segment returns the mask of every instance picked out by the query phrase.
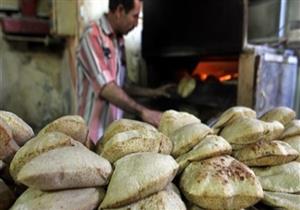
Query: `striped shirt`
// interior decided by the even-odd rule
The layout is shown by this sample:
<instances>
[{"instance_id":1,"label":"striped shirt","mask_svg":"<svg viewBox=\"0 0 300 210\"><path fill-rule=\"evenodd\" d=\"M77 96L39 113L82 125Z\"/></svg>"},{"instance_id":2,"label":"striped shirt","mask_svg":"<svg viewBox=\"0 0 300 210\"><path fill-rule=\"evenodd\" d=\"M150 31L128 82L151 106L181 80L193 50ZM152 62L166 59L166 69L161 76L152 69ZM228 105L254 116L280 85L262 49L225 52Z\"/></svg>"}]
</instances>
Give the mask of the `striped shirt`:
<instances>
[{"instance_id":1,"label":"striped shirt","mask_svg":"<svg viewBox=\"0 0 300 210\"><path fill-rule=\"evenodd\" d=\"M107 101L100 96L103 87L107 84L113 81L118 85L122 87L125 79L125 65L124 42L123 37L118 37L114 34L105 14L98 21L94 21L88 25L81 38L77 53L77 68L78 72L77 79L77 113L85 119L89 127L89 138L96 144L99 139L103 134L105 128L113 121L121 118L123 114L122 110Z\"/></svg>"}]
</instances>

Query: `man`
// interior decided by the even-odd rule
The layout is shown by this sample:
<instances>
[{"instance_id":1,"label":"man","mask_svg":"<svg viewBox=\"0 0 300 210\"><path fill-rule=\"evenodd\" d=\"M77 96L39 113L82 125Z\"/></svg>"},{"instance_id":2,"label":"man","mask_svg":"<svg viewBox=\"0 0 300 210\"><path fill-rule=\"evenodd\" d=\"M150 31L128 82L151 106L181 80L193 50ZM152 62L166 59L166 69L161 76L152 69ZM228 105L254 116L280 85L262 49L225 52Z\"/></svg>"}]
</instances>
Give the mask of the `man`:
<instances>
[{"instance_id":1,"label":"man","mask_svg":"<svg viewBox=\"0 0 300 210\"><path fill-rule=\"evenodd\" d=\"M78 79L77 83L78 103L78 112L88 123L90 131L90 139L96 144L103 133L105 128L113 121L121 118L124 111L138 114L142 120L156 126L158 125L161 117L161 112L151 110L134 101L122 88L124 84L125 76L125 66L124 43L123 36L133 29L138 23L139 14L141 7L141 0L109 0L109 12L101 17L100 20L93 22L88 26L81 39L77 54L78 68ZM152 91L148 89L135 89L135 94L142 93L154 96L164 95L167 87L162 87L156 91Z\"/></svg>"}]
</instances>

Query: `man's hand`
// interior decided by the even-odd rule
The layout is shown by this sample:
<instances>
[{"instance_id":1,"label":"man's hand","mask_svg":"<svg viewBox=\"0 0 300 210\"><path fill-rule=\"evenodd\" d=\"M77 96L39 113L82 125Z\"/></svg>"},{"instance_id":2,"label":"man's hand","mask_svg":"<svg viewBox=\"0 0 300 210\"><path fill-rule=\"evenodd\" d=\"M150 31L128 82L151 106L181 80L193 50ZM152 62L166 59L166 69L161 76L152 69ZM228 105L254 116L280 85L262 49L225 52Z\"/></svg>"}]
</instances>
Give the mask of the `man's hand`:
<instances>
[{"instance_id":1,"label":"man's hand","mask_svg":"<svg viewBox=\"0 0 300 210\"><path fill-rule=\"evenodd\" d=\"M145 108L144 108L141 113L141 116L142 120L157 127L159 126L157 125L159 125L162 114L161 112L152 110Z\"/></svg>"},{"instance_id":2,"label":"man's hand","mask_svg":"<svg viewBox=\"0 0 300 210\"><path fill-rule=\"evenodd\" d=\"M157 111L151 110L136 102L131 98L118 86L113 82L106 84L103 89L101 93L100 97L102 97L109 101L111 103L119 107L125 111L139 115L143 121L147 122L155 126L158 126L161 118L162 113Z\"/></svg>"},{"instance_id":3,"label":"man's hand","mask_svg":"<svg viewBox=\"0 0 300 210\"><path fill-rule=\"evenodd\" d=\"M163 85L155 89L153 89L153 92L151 96L155 98L158 97L165 97L170 98L170 93L168 92L171 88L175 88L176 86L176 84L165 84L167 85Z\"/></svg>"}]
</instances>

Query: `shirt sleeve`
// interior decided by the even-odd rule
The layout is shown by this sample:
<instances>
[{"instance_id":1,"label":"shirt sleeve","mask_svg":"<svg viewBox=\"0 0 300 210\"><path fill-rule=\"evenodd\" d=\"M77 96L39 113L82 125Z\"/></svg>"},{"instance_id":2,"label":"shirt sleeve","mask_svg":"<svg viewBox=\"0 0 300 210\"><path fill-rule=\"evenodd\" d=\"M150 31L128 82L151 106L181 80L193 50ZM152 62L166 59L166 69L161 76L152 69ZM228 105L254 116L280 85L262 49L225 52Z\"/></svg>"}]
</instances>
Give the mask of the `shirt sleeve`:
<instances>
[{"instance_id":1,"label":"shirt sleeve","mask_svg":"<svg viewBox=\"0 0 300 210\"><path fill-rule=\"evenodd\" d=\"M79 58L78 58L84 67L83 72L86 76L91 84L96 94L99 94L104 86L108 83L114 80L112 73L110 69L107 64L107 58L105 57L102 40L100 38L100 34L96 34L93 28L90 28L82 38L80 43Z\"/></svg>"}]
</instances>

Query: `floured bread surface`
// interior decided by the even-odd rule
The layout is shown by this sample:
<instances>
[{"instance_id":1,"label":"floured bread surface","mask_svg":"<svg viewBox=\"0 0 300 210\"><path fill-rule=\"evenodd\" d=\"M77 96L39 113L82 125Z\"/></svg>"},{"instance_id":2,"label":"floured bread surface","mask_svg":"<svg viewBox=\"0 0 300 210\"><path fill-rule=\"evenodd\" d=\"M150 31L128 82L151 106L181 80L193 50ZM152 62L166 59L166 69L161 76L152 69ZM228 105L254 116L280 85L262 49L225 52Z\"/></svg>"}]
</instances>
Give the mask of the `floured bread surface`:
<instances>
[{"instance_id":1,"label":"floured bread surface","mask_svg":"<svg viewBox=\"0 0 300 210\"><path fill-rule=\"evenodd\" d=\"M264 133L263 140L266 141L276 140L280 139L280 137L282 133L284 130L284 125L277 121L267 122L260 121L263 123L264 129Z\"/></svg>"},{"instance_id":2,"label":"floured bread surface","mask_svg":"<svg viewBox=\"0 0 300 210\"><path fill-rule=\"evenodd\" d=\"M116 208L124 206L131 204L152 194L158 192L162 190L172 181L176 174L178 169L178 165L174 159L170 156L156 153L137 153L135 154L128 155L118 160L115 164L115 169L112 176L109 184L106 195L101 205L101 208Z\"/></svg>"},{"instance_id":3,"label":"floured bread surface","mask_svg":"<svg viewBox=\"0 0 300 210\"><path fill-rule=\"evenodd\" d=\"M220 136L221 136L230 143L237 144L248 144L256 142L262 139L264 135L264 127L263 123L259 120L250 118L243 118L235 121L229 125L227 126L221 131Z\"/></svg>"},{"instance_id":4,"label":"floured bread surface","mask_svg":"<svg viewBox=\"0 0 300 210\"><path fill-rule=\"evenodd\" d=\"M212 128L217 131L216 133L223 128L230 124L234 121L241 118L256 118L256 112L253 110L247 107L240 106L236 106L228 109L222 114Z\"/></svg>"},{"instance_id":5,"label":"floured bread surface","mask_svg":"<svg viewBox=\"0 0 300 210\"><path fill-rule=\"evenodd\" d=\"M290 108L281 106L282 107L277 107L270 110L263 114L259 119L267 122L278 121L284 125L284 126L290 122L294 119L295 119L296 115L295 111L294 111L291 109Z\"/></svg>"},{"instance_id":6,"label":"floured bread surface","mask_svg":"<svg viewBox=\"0 0 300 210\"><path fill-rule=\"evenodd\" d=\"M264 197L262 200L263 203L274 208L280 208L286 210L300 210L300 195L298 194L282 193L278 192L274 192L264 191Z\"/></svg>"},{"instance_id":7,"label":"floured bread surface","mask_svg":"<svg viewBox=\"0 0 300 210\"><path fill-rule=\"evenodd\" d=\"M282 134L281 135L281 139L283 139L295 136L300 135L300 120L292 120L291 122L286 125L284 130Z\"/></svg>"},{"instance_id":8,"label":"floured bread surface","mask_svg":"<svg viewBox=\"0 0 300 210\"><path fill-rule=\"evenodd\" d=\"M28 162L39 155L48 151L52 150L56 148L67 146L77 145L75 141L70 137L62 133L58 132L49 132L51 133L46 133L43 135L39 135L34 138L30 140L22 147L18 151L15 155L10 165L10 173L12 177L16 180L17 175L23 166Z\"/></svg>"},{"instance_id":9,"label":"floured bread surface","mask_svg":"<svg viewBox=\"0 0 300 210\"><path fill-rule=\"evenodd\" d=\"M262 188L258 180L255 176L252 170L242 163L229 156L220 156L198 162L192 162L183 172L180 182L180 187L186 198L191 202L205 209L216 209L225 210L246 208L258 202L263 196Z\"/></svg>"},{"instance_id":10,"label":"floured bread surface","mask_svg":"<svg viewBox=\"0 0 300 210\"><path fill-rule=\"evenodd\" d=\"M178 194L169 188L168 188L152 195L137 202L127 206L119 208L109 209L103 209L106 210L186 210L186 208L184 202L183 202ZM101 210L100 208L97 210Z\"/></svg>"},{"instance_id":11,"label":"floured bread surface","mask_svg":"<svg viewBox=\"0 0 300 210\"><path fill-rule=\"evenodd\" d=\"M231 145L233 151L240 150L247 147L252 146L259 142L260 141L249 144L235 144L231 143L230 145Z\"/></svg>"},{"instance_id":12,"label":"floured bread surface","mask_svg":"<svg viewBox=\"0 0 300 210\"><path fill-rule=\"evenodd\" d=\"M10 128L7 123L0 118L0 160L3 160L7 158L11 159L10 158L16 153L19 148L19 147L15 142L13 138L12 130Z\"/></svg>"},{"instance_id":13,"label":"floured bread surface","mask_svg":"<svg viewBox=\"0 0 300 210\"><path fill-rule=\"evenodd\" d=\"M54 190L75 188L88 187L93 187L106 185L112 172L112 168L109 162L105 159L83 147L75 146L64 147L55 149L42 154L36 157L24 165L17 176L17 181L18 181L30 187L42 190Z\"/></svg>"},{"instance_id":14,"label":"floured bread surface","mask_svg":"<svg viewBox=\"0 0 300 210\"><path fill-rule=\"evenodd\" d=\"M281 165L262 168L252 168L259 180L264 190L267 191L281 192L290 193L299 193L300 191L300 172L299 174L300 168L300 163L294 161L292 162Z\"/></svg>"},{"instance_id":15,"label":"floured bread surface","mask_svg":"<svg viewBox=\"0 0 300 210\"><path fill-rule=\"evenodd\" d=\"M55 131L63 133L73 138L73 139L82 143L85 143L87 139L88 135L88 128L84 120L81 116L77 115L68 115L57 119L47 125L40 131L38 135L43 135L44 133L53 132Z\"/></svg>"},{"instance_id":16,"label":"floured bread surface","mask_svg":"<svg viewBox=\"0 0 300 210\"><path fill-rule=\"evenodd\" d=\"M113 163L117 160L129 154L140 152L154 152L166 154L170 154L172 150L172 142L168 137L161 133L157 131L148 130L132 130L126 131L116 134L105 144L104 144L103 148L101 152L101 156Z\"/></svg>"},{"instance_id":17,"label":"floured bread surface","mask_svg":"<svg viewBox=\"0 0 300 210\"><path fill-rule=\"evenodd\" d=\"M6 122L12 131L13 137L16 142L19 146L21 146L28 140L34 136L34 133L32 129L28 124L15 114L11 112L0 110L0 119L1 119Z\"/></svg>"},{"instance_id":18,"label":"floured bread surface","mask_svg":"<svg viewBox=\"0 0 300 210\"><path fill-rule=\"evenodd\" d=\"M298 151L299 155L300 153L300 135L298 136L297 136L286 138L285 137L284 142L288 143L291 147ZM295 160L299 162L300 162L300 154L297 159Z\"/></svg>"},{"instance_id":19,"label":"floured bread surface","mask_svg":"<svg viewBox=\"0 0 300 210\"><path fill-rule=\"evenodd\" d=\"M104 190L100 188L96 189L97 188L89 188L66 190L62 191L50 192L43 192L37 189L29 188L19 197L15 203L11 208L11 210L40 210L44 209L51 210L71 210L69 209L76 210L92 210L98 207L101 201L104 196Z\"/></svg>"},{"instance_id":20,"label":"floured bread surface","mask_svg":"<svg viewBox=\"0 0 300 210\"><path fill-rule=\"evenodd\" d=\"M182 127L189 124L194 123L199 123L201 122L200 119L199 119L193 115L186 112L180 112L173 110L168 110L163 113L159 126L159 131L161 131L161 132L169 137L170 137L173 132Z\"/></svg>"},{"instance_id":21,"label":"floured bread surface","mask_svg":"<svg viewBox=\"0 0 300 210\"><path fill-rule=\"evenodd\" d=\"M192 123L194 124L189 124L178 129L174 132L171 134L170 138L173 143L173 147L172 154L175 158L189 151L190 150L203 139L207 135L212 133L212 131L209 127L204 124L200 123Z\"/></svg>"},{"instance_id":22,"label":"floured bread surface","mask_svg":"<svg viewBox=\"0 0 300 210\"><path fill-rule=\"evenodd\" d=\"M293 161L294 160L298 158L299 154L299 153L288 144L284 142L280 141L272 141L270 142L262 141L248 147L246 147L240 150L234 151L233 155L235 158L249 166L267 166L278 165Z\"/></svg>"},{"instance_id":23,"label":"floured bread surface","mask_svg":"<svg viewBox=\"0 0 300 210\"><path fill-rule=\"evenodd\" d=\"M198 161L212 157L223 155L231 154L231 147L229 143L223 138L220 136L212 135L208 135L198 144L190 151L180 156L176 159L179 165L179 172L180 172L189 165L189 163L194 161Z\"/></svg>"},{"instance_id":24,"label":"floured bread surface","mask_svg":"<svg viewBox=\"0 0 300 210\"><path fill-rule=\"evenodd\" d=\"M129 119L121 119L113 122L109 125L105 131L101 140L101 141L103 145L107 143L114 135L127 131L134 130L147 130L155 132L157 131L157 129L151 125L147 123Z\"/></svg>"}]
</instances>

